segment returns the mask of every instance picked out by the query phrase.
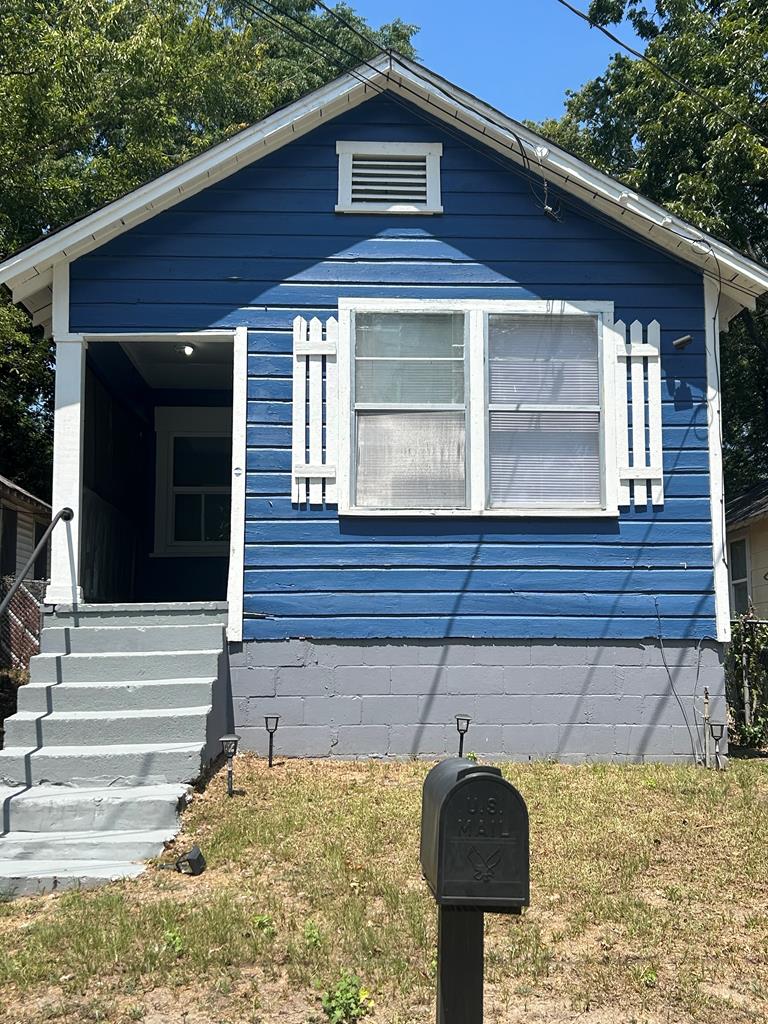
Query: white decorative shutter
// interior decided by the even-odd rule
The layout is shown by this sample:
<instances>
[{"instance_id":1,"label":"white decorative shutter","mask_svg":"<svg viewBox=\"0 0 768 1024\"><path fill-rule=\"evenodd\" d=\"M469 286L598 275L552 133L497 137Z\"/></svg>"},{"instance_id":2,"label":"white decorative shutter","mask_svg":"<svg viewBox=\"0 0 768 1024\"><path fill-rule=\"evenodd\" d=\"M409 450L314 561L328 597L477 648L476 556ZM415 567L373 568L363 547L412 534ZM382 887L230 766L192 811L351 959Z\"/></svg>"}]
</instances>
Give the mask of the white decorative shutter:
<instances>
[{"instance_id":1,"label":"white decorative shutter","mask_svg":"<svg viewBox=\"0 0 768 1024\"><path fill-rule=\"evenodd\" d=\"M322 321L315 317L308 323L304 317L295 317L293 325L292 455L292 502L314 504L337 503L336 468L338 445L337 361L338 323L334 317L327 320L324 337Z\"/></svg>"},{"instance_id":2,"label":"white decorative shutter","mask_svg":"<svg viewBox=\"0 0 768 1024\"><path fill-rule=\"evenodd\" d=\"M628 507L634 502L635 507L646 507L650 490L651 503L659 507L664 503L663 481L661 377L660 370L660 324L654 320L647 326L645 342L643 336L643 325L637 320L630 325L628 342L626 327L622 321L615 321L614 328L618 339L616 400L617 404L616 428L619 490L618 503L620 507Z\"/></svg>"}]
</instances>

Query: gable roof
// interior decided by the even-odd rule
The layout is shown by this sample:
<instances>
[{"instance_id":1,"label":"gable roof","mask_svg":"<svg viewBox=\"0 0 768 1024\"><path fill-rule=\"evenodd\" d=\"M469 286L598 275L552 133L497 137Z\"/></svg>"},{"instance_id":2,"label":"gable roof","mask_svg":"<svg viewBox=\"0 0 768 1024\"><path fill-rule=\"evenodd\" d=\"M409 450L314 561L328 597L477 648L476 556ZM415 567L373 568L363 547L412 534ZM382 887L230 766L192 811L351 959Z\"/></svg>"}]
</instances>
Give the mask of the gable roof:
<instances>
[{"instance_id":1,"label":"gable roof","mask_svg":"<svg viewBox=\"0 0 768 1024\"><path fill-rule=\"evenodd\" d=\"M0 475L0 497L15 505L18 505L33 512L40 512L50 515L51 506L6 477Z\"/></svg>"},{"instance_id":2,"label":"gable roof","mask_svg":"<svg viewBox=\"0 0 768 1024\"><path fill-rule=\"evenodd\" d=\"M15 302L24 302L36 321L51 329L53 269L99 247L105 242L310 131L322 123L384 91L408 101L430 117L496 151L528 173L547 178L561 192L577 197L607 218L717 279L722 286L719 310L724 324L745 306L753 308L757 298L768 290L768 268L679 218L653 202L627 190L625 186L419 64L393 53L384 53L269 116L113 202L27 246L0 263L0 282L9 285Z\"/></svg>"},{"instance_id":3,"label":"gable roof","mask_svg":"<svg viewBox=\"0 0 768 1024\"><path fill-rule=\"evenodd\" d=\"M727 503L726 508L726 523L729 528L738 525L743 525L750 521L765 518L768 514L768 480L763 480Z\"/></svg>"}]
</instances>

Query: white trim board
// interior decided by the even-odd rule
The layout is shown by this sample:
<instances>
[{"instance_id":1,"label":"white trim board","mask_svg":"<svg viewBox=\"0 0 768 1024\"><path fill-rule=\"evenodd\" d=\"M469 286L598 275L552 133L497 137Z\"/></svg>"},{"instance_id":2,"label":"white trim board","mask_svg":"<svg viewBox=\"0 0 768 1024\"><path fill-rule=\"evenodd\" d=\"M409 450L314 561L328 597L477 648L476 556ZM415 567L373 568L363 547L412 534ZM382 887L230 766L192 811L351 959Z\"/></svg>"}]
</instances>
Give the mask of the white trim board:
<instances>
[{"instance_id":1,"label":"white trim board","mask_svg":"<svg viewBox=\"0 0 768 1024\"><path fill-rule=\"evenodd\" d=\"M562 191L575 196L644 239L712 275L720 268L729 316L751 304L768 289L768 269L654 203L627 190L625 186L544 139L527 128L416 63L396 55L382 54L214 147L112 203L9 257L0 266L0 281L11 287L14 297L40 294L47 284L50 268L63 260L70 261L100 246L110 239L297 138L323 122L387 89L441 121L505 155L512 163L523 165L518 140L528 147L527 162L533 157L537 169ZM46 324L51 316L44 307L39 315Z\"/></svg>"},{"instance_id":2,"label":"white trim board","mask_svg":"<svg viewBox=\"0 0 768 1024\"><path fill-rule=\"evenodd\" d=\"M231 641L242 641L244 573L244 549L246 494L246 441L247 419L247 380L248 332L246 327L240 327L235 330L233 362L232 445L232 467L230 519L230 546L227 593L228 611L227 637Z\"/></svg>"},{"instance_id":3,"label":"white trim board","mask_svg":"<svg viewBox=\"0 0 768 1024\"><path fill-rule=\"evenodd\" d=\"M715 282L704 279L707 388L707 409L709 464L716 622L717 641L728 642L731 637L730 612L730 593L726 554L725 504L723 472L721 427L722 418L720 386L718 290Z\"/></svg>"}]
</instances>

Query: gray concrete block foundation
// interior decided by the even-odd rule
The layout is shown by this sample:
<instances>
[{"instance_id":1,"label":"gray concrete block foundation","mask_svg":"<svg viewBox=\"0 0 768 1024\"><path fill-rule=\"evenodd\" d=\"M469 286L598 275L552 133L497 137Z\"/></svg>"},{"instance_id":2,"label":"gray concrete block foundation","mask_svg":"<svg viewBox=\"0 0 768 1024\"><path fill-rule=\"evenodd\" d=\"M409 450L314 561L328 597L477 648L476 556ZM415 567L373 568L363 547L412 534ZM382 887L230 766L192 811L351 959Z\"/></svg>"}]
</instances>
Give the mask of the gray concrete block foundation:
<instances>
[{"instance_id":1,"label":"gray concrete block foundation","mask_svg":"<svg viewBox=\"0 0 768 1024\"><path fill-rule=\"evenodd\" d=\"M713 721L726 721L722 644L665 641L666 668L658 641L368 641L332 642L293 640L280 643L250 641L232 647L231 672L235 720L244 748L266 753L265 713L282 715L275 745L281 756L359 758L431 758L456 752L455 714L468 714L472 720L465 747L484 759L636 762L649 761L692 763L703 742L699 716L704 687L709 689Z\"/></svg>"}]
</instances>

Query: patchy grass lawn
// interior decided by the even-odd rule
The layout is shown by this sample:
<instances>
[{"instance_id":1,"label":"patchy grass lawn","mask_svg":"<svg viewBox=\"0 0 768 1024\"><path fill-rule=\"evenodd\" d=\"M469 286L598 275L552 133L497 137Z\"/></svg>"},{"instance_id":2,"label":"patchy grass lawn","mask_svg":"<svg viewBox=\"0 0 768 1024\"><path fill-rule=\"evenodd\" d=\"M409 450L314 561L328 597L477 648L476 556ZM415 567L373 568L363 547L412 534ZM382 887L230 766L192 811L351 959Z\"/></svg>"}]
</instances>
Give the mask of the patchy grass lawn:
<instances>
[{"instance_id":1,"label":"patchy grass lawn","mask_svg":"<svg viewBox=\"0 0 768 1024\"><path fill-rule=\"evenodd\" d=\"M221 772L190 808L175 852L199 842L210 869L197 880L153 869L141 879L93 891L0 904L0 1019L6 1024L46 1021L169 1024L301 1024L324 1017L319 998L349 967L359 975L375 1000L370 1024L429 1022L434 1016L435 909L418 869L418 835L421 785L428 766L421 764L286 762L269 771L262 760L239 757L235 782L246 792L228 801ZM486 917L486 1019L487 1023L674 1024L681 1022L744 1024L768 1020L768 762L732 762L727 774L660 766L505 766L505 774L524 793L531 814L532 906L522 918Z\"/></svg>"}]
</instances>

